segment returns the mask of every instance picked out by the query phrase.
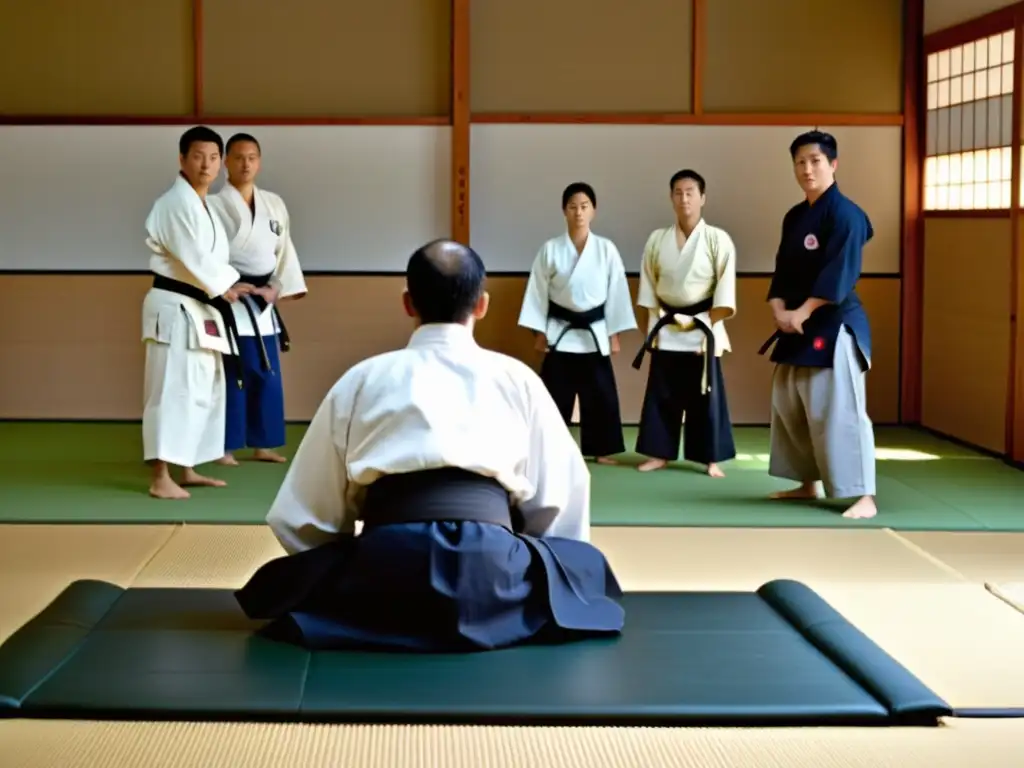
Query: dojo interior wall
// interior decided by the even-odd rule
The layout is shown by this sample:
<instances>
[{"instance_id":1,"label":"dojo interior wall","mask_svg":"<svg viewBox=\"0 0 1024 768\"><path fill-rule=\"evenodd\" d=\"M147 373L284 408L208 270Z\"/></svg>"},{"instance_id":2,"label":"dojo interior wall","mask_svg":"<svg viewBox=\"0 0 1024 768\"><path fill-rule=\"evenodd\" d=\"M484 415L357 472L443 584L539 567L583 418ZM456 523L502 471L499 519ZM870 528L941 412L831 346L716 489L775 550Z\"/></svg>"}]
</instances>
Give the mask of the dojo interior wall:
<instances>
[{"instance_id":1,"label":"dojo interior wall","mask_svg":"<svg viewBox=\"0 0 1024 768\"><path fill-rule=\"evenodd\" d=\"M902 169L891 149L903 119L903 8L890 0L828 1L815 4L815 13L831 19L829 35L801 35L794 46L792 20L807 10L802 0L634 0L595 0L584 7L564 0L472 0L470 31L470 233L480 249L523 248L528 261L540 242L516 242L515 212L538 201L551 208L552 235L559 230L557 194L572 178L552 179L545 190L502 181L512 168L540 172L568 129L581 148L614 125L616 137L595 169L599 193L613 190L630 168L651 162L644 128L669 126L678 137L679 156L663 163L655 183L664 185L678 167L714 168L710 187L732 190L713 207L733 217L761 217L782 199L799 200L799 190L759 171L785 157L786 140L761 150L766 130L788 137L819 124L845 134L844 145L859 149L843 161L878 180L884 228L898 225ZM0 28L0 104L5 118L72 126L89 122L202 122L251 127L309 124L356 126L365 146L386 144L364 137L391 129L448 132L452 107L451 6L450 0L292 0L207 0L202 5L200 55L193 48L194 18L190 0L89 0L39 0L31 4L0 0L0 12L20 22ZM138 219L139 269L90 273L106 255L83 252L74 268L32 273L33 264L5 265L0 284L8 320L0 356L0 418L138 419L141 411L142 365L138 311L149 281ZM342 262L309 276L309 297L284 309L295 344L284 358L288 418L307 420L332 382L359 358L405 344L410 325L399 309L403 277L347 268ZM767 422L771 365L755 351L773 327L764 300L777 233L740 255L739 313L729 326L735 352L726 361L732 412L738 424ZM876 352L869 383L869 411L878 423L893 423L900 417L901 265L898 235L877 252L859 288L874 328ZM449 203L451 156L439 150L422 164L437 173L437 194L412 194L397 175L361 171L339 204L365 244L381 224L380 198L387 200L386 223L409 242L450 233L407 224ZM526 278L525 270L491 277L492 309L477 333L482 344L536 363L529 334L515 326ZM628 367L641 335L630 334L617 364L625 419L637 420L646 372ZM128 174L116 156L80 161L99 174ZM697 153L696 133L716 123L735 126ZM76 236L58 209L40 238ZM642 242L619 242L628 269L635 274ZM38 159L40 189L55 182L43 146ZM359 187L374 189L376 215L362 215ZM672 221L665 188L663 208L649 212L653 226ZM168 149L168 183L175 172L173 147ZM498 204L478 197L484 189L500 197ZM750 159L749 147L776 155Z\"/></svg>"},{"instance_id":2,"label":"dojo interior wall","mask_svg":"<svg viewBox=\"0 0 1024 768\"><path fill-rule=\"evenodd\" d=\"M922 316L922 375L921 420L923 426L1021 462L1024 458L1024 339L1019 320L1024 310L1024 262L1020 254L1024 239L1020 157L1014 163L1011 184L1012 198L1008 207L992 210L924 210ZM1015 117L1009 144L1021 151L1022 76L1024 41L1024 3L991 4L978 10L991 12L971 19L957 18L957 24L931 30L925 41L926 53L942 51L1011 29L1015 30L1014 93L1013 102Z\"/></svg>"}]
</instances>

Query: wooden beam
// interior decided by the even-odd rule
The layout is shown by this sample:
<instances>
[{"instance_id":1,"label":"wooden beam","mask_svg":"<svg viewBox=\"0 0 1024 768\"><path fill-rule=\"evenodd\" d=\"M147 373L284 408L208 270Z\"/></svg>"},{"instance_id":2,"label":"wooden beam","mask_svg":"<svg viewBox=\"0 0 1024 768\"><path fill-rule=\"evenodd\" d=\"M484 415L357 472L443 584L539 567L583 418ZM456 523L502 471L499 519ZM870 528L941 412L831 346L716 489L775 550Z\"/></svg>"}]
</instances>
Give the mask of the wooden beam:
<instances>
[{"instance_id":1,"label":"wooden beam","mask_svg":"<svg viewBox=\"0 0 1024 768\"><path fill-rule=\"evenodd\" d=\"M471 120L470 103L470 0L452 0L452 102L451 125L451 238L466 245L470 244L470 124Z\"/></svg>"},{"instance_id":2,"label":"wooden beam","mask_svg":"<svg viewBox=\"0 0 1024 768\"><path fill-rule=\"evenodd\" d=\"M473 123L490 124L510 124L521 123L544 124L697 125L749 126L788 126L803 127L826 126L902 126L904 121L903 114L823 113L645 113L531 113L505 112L499 113L473 113L472 118Z\"/></svg>"},{"instance_id":3,"label":"wooden beam","mask_svg":"<svg viewBox=\"0 0 1024 768\"><path fill-rule=\"evenodd\" d=\"M1012 214L1010 208L992 209L944 209L923 211L922 217L926 220L931 219L1006 219L1010 218Z\"/></svg>"},{"instance_id":4,"label":"wooden beam","mask_svg":"<svg viewBox=\"0 0 1024 768\"><path fill-rule=\"evenodd\" d=\"M918 424L921 420L922 404L923 282L924 223L923 212L923 160L925 145L923 134L924 118L922 100L925 90L923 43L924 0L904 0L903 77L903 141L902 218L900 344L900 383L899 422L907 424Z\"/></svg>"},{"instance_id":5,"label":"wooden beam","mask_svg":"<svg viewBox=\"0 0 1024 768\"><path fill-rule=\"evenodd\" d=\"M213 126L221 125L264 126L315 126L338 125L381 126L407 125L412 126L446 126L450 124L450 116L343 116L259 117L240 115L219 115L215 116L198 114L178 115L0 115L0 125L55 126L59 125L94 126L182 125L203 124Z\"/></svg>"},{"instance_id":6,"label":"wooden beam","mask_svg":"<svg viewBox=\"0 0 1024 768\"><path fill-rule=\"evenodd\" d=\"M1018 2L1013 5L1001 8L984 15L925 36L924 43L924 53L928 54L950 48L988 36L1004 32L1014 27L1016 18L1024 6L1024 2Z\"/></svg>"},{"instance_id":7,"label":"wooden beam","mask_svg":"<svg viewBox=\"0 0 1024 768\"><path fill-rule=\"evenodd\" d=\"M707 11L706 0L692 0L692 12L691 16L692 34L691 53L692 57L691 68L691 77L692 111L694 115L703 115L703 74L706 57L706 25Z\"/></svg>"},{"instance_id":8,"label":"wooden beam","mask_svg":"<svg viewBox=\"0 0 1024 768\"><path fill-rule=\"evenodd\" d=\"M1019 5L1015 19L1013 95L1012 100L1012 137L1011 213L1010 310L1009 323L1010 327L1005 438L1007 457L1016 462L1024 461L1024 330L1020 321L1024 310L1024 261L1021 253L1024 241L1021 235L1021 174L1022 116L1024 76L1024 6Z\"/></svg>"}]
</instances>

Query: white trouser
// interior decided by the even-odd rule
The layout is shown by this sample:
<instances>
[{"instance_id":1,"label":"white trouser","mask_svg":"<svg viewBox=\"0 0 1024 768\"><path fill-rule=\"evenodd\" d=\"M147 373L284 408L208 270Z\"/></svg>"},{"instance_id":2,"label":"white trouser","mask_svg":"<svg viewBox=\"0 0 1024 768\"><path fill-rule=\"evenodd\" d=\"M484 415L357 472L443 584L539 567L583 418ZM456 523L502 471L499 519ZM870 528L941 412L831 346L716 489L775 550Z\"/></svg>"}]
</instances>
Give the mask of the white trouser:
<instances>
[{"instance_id":1,"label":"white trouser","mask_svg":"<svg viewBox=\"0 0 1024 768\"><path fill-rule=\"evenodd\" d=\"M219 459L224 455L225 431L225 376L221 353L199 347L190 316L180 306L177 312L161 312L159 320L162 325L156 335L158 339L146 339L143 427L144 457L146 461L157 460L184 467L192 467Z\"/></svg>"}]
</instances>

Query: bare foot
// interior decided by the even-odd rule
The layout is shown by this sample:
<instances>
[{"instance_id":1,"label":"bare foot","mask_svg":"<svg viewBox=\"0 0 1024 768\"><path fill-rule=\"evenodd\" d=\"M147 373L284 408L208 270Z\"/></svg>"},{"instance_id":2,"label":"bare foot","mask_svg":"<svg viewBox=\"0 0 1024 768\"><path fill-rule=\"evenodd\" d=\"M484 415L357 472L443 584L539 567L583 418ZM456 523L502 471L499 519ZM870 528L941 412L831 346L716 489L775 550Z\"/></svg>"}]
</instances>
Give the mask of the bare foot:
<instances>
[{"instance_id":1,"label":"bare foot","mask_svg":"<svg viewBox=\"0 0 1024 768\"><path fill-rule=\"evenodd\" d=\"M223 466L239 466L238 460L230 453L226 453L223 457L217 460L216 463Z\"/></svg>"},{"instance_id":2,"label":"bare foot","mask_svg":"<svg viewBox=\"0 0 1024 768\"><path fill-rule=\"evenodd\" d=\"M819 498L817 483L803 483L800 487L784 491L775 492L771 494L769 498L781 500L802 499L815 499Z\"/></svg>"},{"instance_id":3,"label":"bare foot","mask_svg":"<svg viewBox=\"0 0 1024 768\"><path fill-rule=\"evenodd\" d=\"M716 478L721 478L725 477L725 473L723 472L717 464L713 463L708 465L706 472L709 477Z\"/></svg>"},{"instance_id":4,"label":"bare foot","mask_svg":"<svg viewBox=\"0 0 1024 768\"><path fill-rule=\"evenodd\" d=\"M637 470L641 472L648 472L662 469L666 466L668 462L661 459L653 458L644 462L637 467Z\"/></svg>"},{"instance_id":5,"label":"bare foot","mask_svg":"<svg viewBox=\"0 0 1024 768\"><path fill-rule=\"evenodd\" d=\"M843 514L843 518L858 519L869 519L875 517L877 513L877 508L873 497L869 496L862 497L847 509Z\"/></svg>"},{"instance_id":6,"label":"bare foot","mask_svg":"<svg viewBox=\"0 0 1024 768\"><path fill-rule=\"evenodd\" d=\"M276 463L286 463L287 459L274 451L269 449L255 449L253 455L253 459L256 461Z\"/></svg>"},{"instance_id":7,"label":"bare foot","mask_svg":"<svg viewBox=\"0 0 1024 768\"><path fill-rule=\"evenodd\" d=\"M149 489L150 496L160 499L177 500L182 500L189 499L190 495L185 489L180 487L169 475L154 478Z\"/></svg>"},{"instance_id":8,"label":"bare foot","mask_svg":"<svg viewBox=\"0 0 1024 768\"><path fill-rule=\"evenodd\" d=\"M182 485L187 486L198 486L223 487L227 485L225 481L218 479L208 477L198 474L194 469L190 468L184 470L182 477Z\"/></svg>"}]
</instances>

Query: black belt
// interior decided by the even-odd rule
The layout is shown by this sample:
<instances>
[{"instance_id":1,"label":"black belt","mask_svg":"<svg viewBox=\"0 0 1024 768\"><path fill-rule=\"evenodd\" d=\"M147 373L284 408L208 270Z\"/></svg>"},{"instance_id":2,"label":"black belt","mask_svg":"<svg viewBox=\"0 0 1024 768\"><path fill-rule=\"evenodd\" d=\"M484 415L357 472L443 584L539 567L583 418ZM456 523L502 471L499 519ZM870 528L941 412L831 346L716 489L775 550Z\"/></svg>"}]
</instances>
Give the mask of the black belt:
<instances>
[{"instance_id":1,"label":"black belt","mask_svg":"<svg viewBox=\"0 0 1024 768\"><path fill-rule=\"evenodd\" d=\"M642 347L638 352L632 364L635 369L640 370L645 354L654 350L653 345L660 331L673 322L676 314L691 316L696 326L705 336L707 343L706 355L709 359L715 357L715 344L714 337L711 327L698 318L696 314L708 311L713 307L713 298L709 298L700 302L684 307L677 307L671 306L659 299L659 303L664 313L649 332Z\"/></svg>"},{"instance_id":2,"label":"black belt","mask_svg":"<svg viewBox=\"0 0 1024 768\"><path fill-rule=\"evenodd\" d=\"M241 297L242 304L246 311L252 323L264 370L273 373L262 335L258 329L257 317L266 310L268 303L262 296L248 294ZM275 303L272 307L273 316L278 326L281 351L286 353L290 348L290 337ZM239 281L260 288L268 286L274 273L270 273L263 275L240 275Z\"/></svg>"},{"instance_id":3,"label":"black belt","mask_svg":"<svg viewBox=\"0 0 1024 768\"><path fill-rule=\"evenodd\" d=\"M643 345L637 354L632 364L635 369L639 370L642 365L644 355L654 349L653 345L660 331L674 321L674 315L678 314L691 316L695 324L705 337L706 343L701 388L701 394L707 394L716 378L712 375L714 366L718 365L715 340L711 326L695 316L699 313L708 311L714 306L712 297L686 307L677 307L671 306L659 299L659 303L664 313L658 320L648 334Z\"/></svg>"},{"instance_id":4,"label":"black belt","mask_svg":"<svg viewBox=\"0 0 1024 768\"><path fill-rule=\"evenodd\" d=\"M760 348L758 352L759 355L764 355L770 350L772 346L785 336L790 335L780 330L776 330L765 342ZM814 314L820 310L815 310L815 312L811 314L805 324L813 327L815 318ZM804 335L808 335L809 327Z\"/></svg>"},{"instance_id":5,"label":"black belt","mask_svg":"<svg viewBox=\"0 0 1024 768\"><path fill-rule=\"evenodd\" d=\"M233 344L236 355L240 354L239 335L231 304L221 296L211 298L201 289L190 284L160 275L154 275L153 288L172 292L195 300L211 307L218 311L224 322L229 343L229 347ZM240 367L236 375L236 382L239 389L243 389L243 381Z\"/></svg>"},{"instance_id":6,"label":"black belt","mask_svg":"<svg viewBox=\"0 0 1024 768\"><path fill-rule=\"evenodd\" d=\"M584 311L575 311L549 300L548 309L548 317L563 321L568 324L559 335L553 344L548 345L549 352L555 349L569 330L588 330L592 336L598 350L602 349L592 326L595 322L605 319L605 303Z\"/></svg>"},{"instance_id":7,"label":"black belt","mask_svg":"<svg viewBox=\"0 0 1024 768\"><path fill-rule=\"evenodd\" d=\"M361 516L365 528L416 522L470 522L489 523L514 531L513 519L518 516L518 511L512 511L508 491L494 479L453 467L382 476L367 487Z\"/></svg>"},{"instance_id":8,"label":"black belt","mask_svg":"<svg viewBox=\"0 0 1024 768\"><path fill-rule=\"evenodd\" d=\"M757 354L762 355L766 354L777 341L782 338L783 332L777 329L760 348Z\"/></svg>"}]
</instances>

